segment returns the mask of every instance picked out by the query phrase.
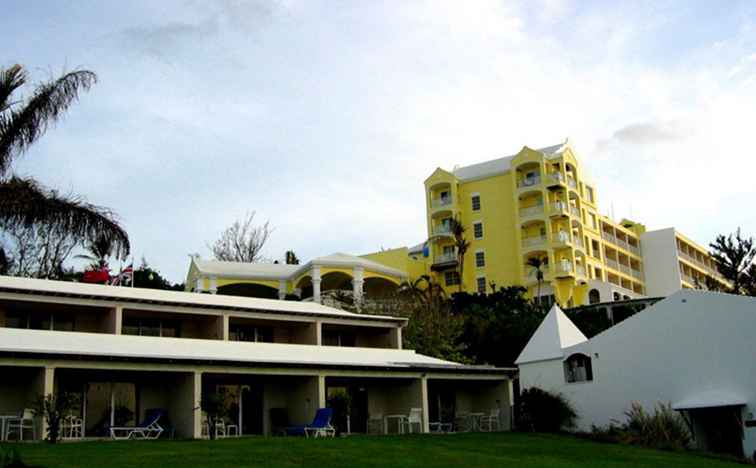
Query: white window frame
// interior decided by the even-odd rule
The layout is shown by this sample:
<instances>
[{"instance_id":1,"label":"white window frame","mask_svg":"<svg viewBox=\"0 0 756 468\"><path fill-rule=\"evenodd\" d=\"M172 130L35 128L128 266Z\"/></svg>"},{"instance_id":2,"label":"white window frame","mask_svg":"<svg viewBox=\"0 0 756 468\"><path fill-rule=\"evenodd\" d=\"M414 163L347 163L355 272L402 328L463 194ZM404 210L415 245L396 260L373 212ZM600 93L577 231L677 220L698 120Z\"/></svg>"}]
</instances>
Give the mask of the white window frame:
<instances>
[{"instance_id":1,"label":"white window frame","mask_svg":"<svg viewBox=\"0 0 756 468\"><path fill-rule=\"evenodd\" d=\"M484 225L482 220L477 220L472 223L473 231L473 236L474 240L481 240L483 239L485 234ZM480 237L477 236L475 231L475 227L476 225L480 225L481 235Z\"/></svg>"},{"instance_id":2,"label":"white window frame","mask_svg":"<svg viewBox=\"0 0 756 468\"><path fill-rule=\"evenodd\" d=\"M471 199L470 197L471 203L471 209L473 212L477 212L481 211L482 206L482 202L480 194L476 192L471 194ZM476 196L478 199L478 207L479 208L475 209L473 200Z\"/></svg>"},{"instance_id":3,"label":"white window frame","mask_svg":"<svg viewBox=\"0 0 756 468\"><path fill-rule=\"evenodd\" d=\"M485 252L484 249L479 249L475 251L474 256L474 260L476 268L481 269L481 268L485 268L486 264ZM482 254L483 261L483 265L478 265L478 254Z\"/></svg>"}]
</instances>

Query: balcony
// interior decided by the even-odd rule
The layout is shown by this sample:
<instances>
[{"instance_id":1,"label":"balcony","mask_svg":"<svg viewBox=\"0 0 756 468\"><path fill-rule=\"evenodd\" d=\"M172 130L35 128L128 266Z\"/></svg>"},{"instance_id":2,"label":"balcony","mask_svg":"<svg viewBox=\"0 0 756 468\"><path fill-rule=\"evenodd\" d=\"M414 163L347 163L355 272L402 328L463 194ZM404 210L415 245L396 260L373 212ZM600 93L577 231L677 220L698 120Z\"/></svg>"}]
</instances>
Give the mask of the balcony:
<instances>
[{"instance_id":1,"label":"balcony","mask_svg":"<svg viewBox=\"0 0 756 468\"><path fill-rule=\"evenodd\" d=\"M528 218L541 216L544 212L544 205L537 205L529 207L520 209L520 218Z\"/></svg>"},{"instance_id":2,"label":"balcony","mask_svg":"<svg viewBox=\"0 0 756 468\"><path fill-rule=\"evenodd\" d=\"M447 225L437 225L439 226L434 226L432 232L433 236L450 236L451 234L451 226Z\"/></svg>"},{"instance_id":3,"label":"balcony","mask_svg":"<svg viewBox=\"0 0 756 468\"><path fill-rule=\"evenodd\" d=\"M605 260L606 265L614 270L619 271L619 265L617 261L607 258Z\"/></svg>"},{"instance_id":4,"label":"balcony","mask_svg":"<svg viewBox=\"0 0 756 468\"><path fill-rule=\"evenodd\" d=\"M565 178L563 173L559 172L553 172L549 174L549 181L550 185L559 184L564 184L565 182Z\"/></svg>"},{"instance_id":5,"label":"balcony","mask_svg":"<svg viewBox=\"0 0 756 468\"><path fill-rule=\"evenodd\" d=\"M631 266L631 276L636 279L641 280L643 279L643 276L641 271L634 269Z\"/></svg>"},{"instance_id":6,"label":"balcony","mask_svg":"<svg viewBox=\"0 0 756 468\"><path fill-rule=\"evenodd\" d=\"M522 240L522 244L523 248L531 248L541 246L547 242L547 236L531 236L529 237L524 237Z\"/></svg>"},{"instance_id":7,"label":"balcony","mask_svg":"<svg viewBox=\"0 0 756 468\"><path fill-rule=\"evenodd\" d=\"M566 178L568 186L573 189L577 189L577 184L576 180L573 176L569 175Z\"/></svg>"},{"instance_id":8,"label":"balcony","mask_svg":"<svg viewBox=\"0 0 756 468\"><path fill-rule=\"evenodd\" d=\"M574 238L573 243L575 247L579 249L584 251L585 249L584 243L581 237L575 234Z\"/></svg>"},{"instance_id":9,"label":"balcony","mask_svg":"<svg viewBox=\"0 0 756 468\"><path fill-rule=\"evenodd\" d=\"M552 202L549 206L549 211L551 216L557 216L566 215L568 212L568 207L566 203L561 201Z\"/></svg>"},{"instance_id":10,"label":"balcony","mask_svg":"<svg viewBox=\"0 0 756 468\"><path fill-rule=\"evenodd\" d=\"M586 277L586 270L584 266L582 265L576 265L576 271L577 275L582 277Z\"/></svg>"},{"instance_id":11,"label":"balcony","mask_svg":"<svg viewBox=\"0 0 756 468\"><path fill-rule=\"evenodd\" d=\"M533 187L537 186L541 184L541 179L540 175L537 176L524 178L519 180L517 184L518 189Z\"/></svg>"},{"instance_id":12,"label":"balcony","mask_svg":"<svg viewBox=\"0 0 756 468\"><path fill-rule=\"evenodd\" d=\"M570 237L568 233L564 231L560 231L560 232L554 234L553 237L553 242L563 244L569 244L570 242Z\"/></svg>"},{"instance_id":13,"label":"balcony","mask_svg":"<svg viewBox=\"0 0 756 468\"><path fill-rule=\"evenodd\" d=\"M451 197L444 197L446 198L441 198L433 199L431 203L432 208L436 209L437 208L441 208L450 206L452 204L452 200Z\"/></svg>"},{"instance_id":14,"label":"balcony","mask_svg":"<svg viewBox=\"0 0 756 468\"><path fill-rule=\"evenodd\" d=\"M572 263L568 260L564 260L556 264L556 274L559 276L571 275L573 272L573 267Z\"/></svg>"},{"instance_id":15,"label":"balcony","mask_svg":"<svg viewBox=\"0 0 756 468\"><path fill-rule=\"evenodd\" d=\"M702 269L715 278L721 281L726 281L719 271L714 267L712 267L701 261L697 258L679 249L678 248L678 253L680 257Z\"/></svg>"},{"instance_id":16,"label":"balcony","mask_svg":"<svg viewBox=\"0 0 756 468\"><path fill-rule=\"evenodd\" d=\"M434 265L448 264L453 263L457 263L458 259L456 254L452 252L453 253L447 253L439 254L434 257Z\"/></svg>"},{"instance_id":17,"label":"balcony","mask_svg":"<svg viewBox=\"0 0 756 468\"><path fill-rule=\"evenodd\" d=\"M570 214L574 217L578 219L576 220L582 221L581 211L575 206L570 206Z\"/></svg>"}]
</instances>

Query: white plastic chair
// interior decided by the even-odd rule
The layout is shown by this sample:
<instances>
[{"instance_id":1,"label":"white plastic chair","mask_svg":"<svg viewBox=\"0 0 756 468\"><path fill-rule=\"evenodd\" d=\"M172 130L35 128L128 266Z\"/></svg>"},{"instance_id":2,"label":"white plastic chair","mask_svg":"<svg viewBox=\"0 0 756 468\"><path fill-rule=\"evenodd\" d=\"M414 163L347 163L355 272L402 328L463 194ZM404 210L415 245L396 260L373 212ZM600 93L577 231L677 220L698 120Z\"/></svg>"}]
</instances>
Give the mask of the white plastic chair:
<instances>
[{"instance_id":1,"label":"white plastic chair","mask_svg":"<svg viewBox=\"0 0 756 468\"><path fill-rule=\"evenodd\" d=\"M422 408L411 408L409 414L406 418L401 421L401 433L412 433L412 429L414 425L418 425L418 432L422 432L423 425L422 418Z\"/></svg>"},{"instance_id":2,"label":"white plastic chair","mask_svg":"<svg viewBox=\"0 0 756 468\"><path fill-rule=\"evenodd\" d=\"M23 440L24 431L32 431L32 439L37 439L33 410L26 408L20 412L18 418L10 419L7 424L6 435L6 439L10 439L10 435L15 432L17 432L19 441Z\"/></svg>"},{"instance_id":3,"label":"white plastic chair","mask_svg":"<svg viewBox=\"0 0 756 468\"><path fill-rule=\"evenodd\" d=\"M482 432L491 432L500 430L500 413L498 407L490 411L489 415L484 416L480 418L480 425L479 427Z\"/></svg>"},{"instance_id":4,"label":"white plastic chair","mask_svg":"<svg viewBox=\"0 0 756 468\"><path fill-rule=\"evenodd\" d=\"M79 417L72 415L68 415L63 419L62 426L62 439L79 439L83 438L83 419Z\"/></svg>"},{"instance_id":5,"label":"white plastic chair","mask_svg":"<svg viewBox=\"0 0 756 468\"><path fill-rule=\"evenodd\" d=\"M384 415L380 413L370 415L370 416L367 422L367 434L384 434Z\"/></svg>"}]
</instances>

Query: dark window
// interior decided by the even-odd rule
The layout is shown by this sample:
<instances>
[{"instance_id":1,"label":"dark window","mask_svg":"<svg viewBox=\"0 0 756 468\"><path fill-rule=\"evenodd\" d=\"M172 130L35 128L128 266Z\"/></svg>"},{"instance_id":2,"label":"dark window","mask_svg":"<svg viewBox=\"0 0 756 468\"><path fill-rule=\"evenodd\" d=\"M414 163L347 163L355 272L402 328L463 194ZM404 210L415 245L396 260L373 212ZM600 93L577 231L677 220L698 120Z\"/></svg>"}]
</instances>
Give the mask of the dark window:
<instances>
[{"instance_id":1,"label":"dark window","mask_svg":"<svg viewBox=\"0 0 756 468\"><path fill-rule=\"evenodd\" d=\"M564 363L565 380L569 383L593 381L591 358L583 354L578 353L570 356Z\"/></svg>"},{"instance_id":2,"label":"dark window","mask_svg":"<svg viewBox=\"0 0 756 468\"><path fill-rule=\"evenodd\" d=\"M485 266L485 256L484 252L480 251L475 253L475 261L476 267L481 268Z\"/></svg>"},{"instance_id":3,"label":"dark window","mask_svg":"<svg viewBox=\"0 0 756 468\"><path fill-rule=\"evenodd\" d=\"M355 334L350 332L344 331L324 331L322 339L323 339L323 345L327 346L356 347L356 338Z\"/></svg>"},{"instance_id":4,"label":"dark window","mask_svg":"<svg viewBox=\"0 0 756 468\"><path fill-rule=\"evenodd\" d=\"M260 342L273 342L273 328L269 327L237 324L230 324L229 329L229 339L233 341Z\"/></svg>"},{"instance_id":5,"label":"dark window","mask_svg":"<svg viewBox=\"0 0 756 468\"><path fill-rule=\"evenodd\" d=\"M180 322L176 320L164 320L153 318L125 317L122 326L122 334L127 335L152 336L173 337L181 337Z\"/></svg>"},{"instance_id":6,"label":"dark window","mask_svg":"<svg viewBox=\"0 0 756 468\"><path fill-rule=\"evenodd\" d=\"M472 210L474 211L478 211L481 209L481 205L480 196L478 195L473 195L471 201L472 199Z\"/></svg>"},{"instance_id":7,"label":"dark window","mask_svg":"<svg viewBox=\"0 0 756 468\"><path fill-rule=\"evenodd\" d=\"M477 239L481 239L483 236L483 224L481 223L475 223L473 224L474 238Z\"/></svg>"},{"instance_id":8,"label":"dark window","mask_svg":"<svg viewBox=\"0 0 756 468\"><path fill-rule=\"evenodd\" d=\"M599 291L595 289L591 289L589 293L589 303L591 304L595 304L600 302L600 295Z\"/></svg>"},{"instance_id":9,"label":"dark window","mask_svg":"<svg viewBox=\"0 0 756 468\"><path fill-rule=\"evenodd\" d=\"M486 281L485 277L478 277L476 281L477 281L477 289L478 293L483 294L485 294L486 290Z\"/></svg>"},{"instance_id":10,"label":"dark window","mask_svg":"<svg viewBox=\"0 0 756 468\"><path fill-rule=\"evenodd\" d=\"M460 277L458 272L456 271L448 271L444 273L445 281L445 285L448 286L456 285L460 284Z\"/></svg>"},{"instance_id":11,"label":"dark window","mask_svg":"<svg viewBox=\"0 0 756 468\"><path fill-rule=\"evenodd\" d=\"M29 328L29 318L28 314L21 312L12 312L10 311L6 313L5 326L9 328Z\"/></svg>"}]
</instances>

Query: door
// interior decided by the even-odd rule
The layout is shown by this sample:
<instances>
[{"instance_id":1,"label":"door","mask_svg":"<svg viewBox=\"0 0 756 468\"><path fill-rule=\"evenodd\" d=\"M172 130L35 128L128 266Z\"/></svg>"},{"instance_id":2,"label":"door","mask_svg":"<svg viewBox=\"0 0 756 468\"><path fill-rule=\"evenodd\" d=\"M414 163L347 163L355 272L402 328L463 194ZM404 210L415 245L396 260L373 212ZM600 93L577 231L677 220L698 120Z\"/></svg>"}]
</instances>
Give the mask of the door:
<instances>
[{"instance_id":1,"label":"door","mask_svg":"<svg viewBox=\"0 0 756 468\"><path fill-rule=\"evenodd\" d=\"M240 407L241 415L241 433L244 435L263 435L263 391L261 385L243 385L241 388L241 403Z\"/></svg>"},{"instance_id":2,"label":"door","mask_svg":"<svg viewBox=\"0 0 756 468\"><path fill-rule=\"evenodd\" d=\"M368 407L368 394L367 389L363 386L352 386L349 390L352 404L350 417L351 427L351 432L360 433L367 433Z\"/></svg>"}]
</instances>

